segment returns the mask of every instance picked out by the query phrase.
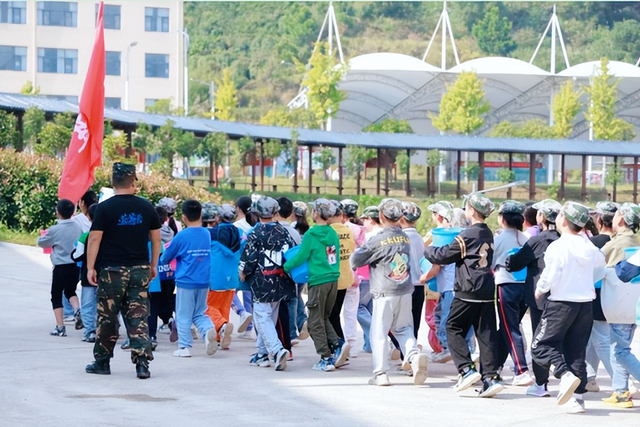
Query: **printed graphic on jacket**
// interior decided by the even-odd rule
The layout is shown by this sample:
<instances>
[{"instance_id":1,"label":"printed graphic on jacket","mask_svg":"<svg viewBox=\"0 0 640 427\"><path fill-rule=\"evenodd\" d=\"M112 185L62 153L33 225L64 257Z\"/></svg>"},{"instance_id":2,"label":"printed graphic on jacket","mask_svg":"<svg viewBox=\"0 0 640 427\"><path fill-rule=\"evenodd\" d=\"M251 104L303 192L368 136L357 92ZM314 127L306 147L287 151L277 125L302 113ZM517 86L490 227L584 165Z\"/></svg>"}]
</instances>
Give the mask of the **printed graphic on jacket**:
<instances>
[{"instance_id":1,"label":"printed graphic on jacket","mask_svg":"<svg viewBox=\"0 0 640 427\"><path fill-rule=\"evenodd\" d=\"M408 264L409 260L407 255L405 254L396 253L393 258L391 265L391 272L388 277L395 281L402 281L406 280L409 275L409 266Z\"/></svg>"},{"instance_id":2,"label":"printed graphic on jacket","mask_svg":"<svg viewBox=\"0 0 640 427\"><path fill-rule=\"evenodd\" d=\"M337 259L336 248L333 244L332 246L328 246L326 249L327 253L327 261L329 265L334 265L337 263Z\"/></svg>"}]
</instances>

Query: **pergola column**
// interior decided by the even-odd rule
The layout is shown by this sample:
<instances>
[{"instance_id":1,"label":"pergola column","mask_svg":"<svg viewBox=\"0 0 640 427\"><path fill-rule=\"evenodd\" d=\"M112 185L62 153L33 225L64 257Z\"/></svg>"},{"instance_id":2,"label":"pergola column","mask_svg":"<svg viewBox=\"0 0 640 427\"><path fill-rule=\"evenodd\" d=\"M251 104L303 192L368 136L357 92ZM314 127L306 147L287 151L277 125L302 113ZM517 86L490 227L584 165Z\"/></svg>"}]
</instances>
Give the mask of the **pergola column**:
<instances>
[{"instance_id":1,"label":"pergola column","mask_svg":"<svg viewBox=\"0 0 640 427\"><path fill-rule=\"evenodd\" d=\"M261 173L260 178L260 182L261 192L265 191L264 190L264 140L262 140L260 144L260 171Z\"/></svg>"},{"instance_id":2,"label":"pergola column","mask_svg":"<svg viewBox=\"0 0 640 427\"><path fill-rule=\"evenodd\" d=\"M634 157L634 162L632 174L633 190L633 203L638 203L638 157Z\"/></svg>"},{"instance_id":3,"label":"pergola column","mask_svg":"<svg viewBox=\"0 0 640 427\"><path fill-rule=\"evenodd\" d=\"M256 192L256 179L255 174L256 176L256 170L255 166L257 159L257 142L254 138L254 151L253 160L251 163L251 171L252 169L251 178L251 186L252 192Z\"/></svg>"},{"instance_id":4,"label":"pergola column","mask_svg":"<svg viewBox=\"0 0 640 427\"><path fill-rule=\"evenodd\" d=\"M560 169L561 167L560 185L559 189L558 198L559 200L563 200L565 197L565 176L566 178L565 154L561 154L561 164Z\"/></svg>"},{"instance_id":5,"label":"pergola column","mask_svg":"<svg viewBox=\"0 0 640 427\"><path fill-rule=\"evenodd\" d=\"M293 189L294 193L298 193L298 160L299 162L298 155L299 155L298 151L296 151L293 155L293 167L294 171L293 184ZM297 146L296 149L297 150Z\"/></svg>"},{"instance_id":6,"label":"pergola column","mask_svg":"<svg viewBox=\"0 0 640 427\"><path fill-rule=\"evenodd\" d=\"M508 170L511 171L513 170L512 163L513 165L513 153L509 152L511 153L508 153ZM507 191L507 199L512 199L512 187L509 187Z\"/></svg>"},{"instance_id":7,"label":"pergola column","mask_svg":"<svg viewBox=\"0 0 640 427\"><path fill-rule=\"evenodd\" d=\"M612 201L615 203L617 200L617 178L616 180L614 175L614 177L612 187ZM613 156L614 166L614 173L618 173L618 156Z\"/></svg>"},{"instance_id":8,"label":"pergola column","mask_svg":"<svg viewBox=\"0 0 640 427\"><path fill-rule=\"evenodd\" d=\"M484 152L478 152L478 163L479 167L478 176L478 191L480 191L484 190L485 178L485 166L484 162L485 154Z\"/></svg>"},{"instance_id":9,"label":"pergola column","mask_svg":"<svg viewBox=\"0 0 640 427\"><path fill-rule=\"evenodd\" d=\"M535 153L530 153L529 170L529 200L535 200L536 190L536 157Z\"/></svg>"},{"instance_id":10,"label":"pergola column","mask_svg":"<svg viewBox=\"0 0 640 427\"><path fill-rule=\"evenodd\" d=\"M456 199L460 199L461 195L461 175L460 170L462 159L462 153L459 149L457 152L457 162L455 170L456 172Z\"/></svg>"},{"instance_id":11,"label":"pergola column","mask_svg":"<svg viewBox=\"0 0 640 427\"><path fill-rule=\"evenodd\" d=\"M338 179L339 177L338 184L338 194L341 195L343 194L343 170L342 172L343 164L343 147L339 147L338 150Z\"/></svg>"},{"instance_id":12,"label":"pergola column","mask_svg":"<svg viewBox=\"0 0 640 427\"><path fill-rule=\"evenodd\" d=\"M411 163L410 151L408 148L406 151L408 159L407 169L406 182L406 196L409 197L411 196L410 172L411 168L410 169Z\"/></svg>"},{"instance_id":13,"label":"pergola column","mask_svg":"<svg viewBox=\"0 0 640 427\"><path fill-rule=\"evenodd\" d=\"M309 158L308 156L308 194L313 194L312 187L312 175L313 177L312 160L313 148L310 144L308 147Z\"/></svg>"},{"instance_id":14,"label":"pergola column","mask_svg":"<svg viewBox=\"0 0 640 427\"><path fill-rule=\"evenodd\" d=\"M586 201L587 197L587 183L586 179L587 163L587 157L586 155L582 155L582 164L581 185L581 199L583 202Z\"/></svg>"},{"instance_id":15,"label":"pergola column","mask_svg":"<svg viewBox=\"0 0 640 427\"><path fill-rule=\"evenodd\" d=\"M381 169L380 171L381 152L380 147L376 149L377 154L376 169L377 167L376 186L376 194L380 196L380 187L381 189L380 182L380 175Z\"/></svg>"}]
</instances>

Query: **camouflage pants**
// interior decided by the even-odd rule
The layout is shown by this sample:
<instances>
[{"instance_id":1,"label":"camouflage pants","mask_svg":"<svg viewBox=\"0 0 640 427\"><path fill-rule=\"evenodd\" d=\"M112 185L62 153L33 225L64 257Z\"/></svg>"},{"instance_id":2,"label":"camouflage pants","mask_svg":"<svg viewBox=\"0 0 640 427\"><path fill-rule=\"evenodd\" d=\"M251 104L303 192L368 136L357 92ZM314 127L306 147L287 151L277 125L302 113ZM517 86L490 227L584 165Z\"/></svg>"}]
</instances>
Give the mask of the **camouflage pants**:
<instances>
[{"instance_id":1,"label":"camouflage pants","mask_svg":"<svg viewBox=\"0 0 640 427\"><path fill-rule=\"evenodd\" d=\"M131 358L134 365L140 357L149 360L153 360L150 341L148 325L149 297L148 291L149 287L150 270L149 266L134 266L132 267L106 267L100 270L97 293L97 307L98 317L96 335L96 341L94 347L94 356L97 361L108 360L113 357L113 350L118 337L118 315L121 311L130 341Z\"/></svg>"}]
</instances>

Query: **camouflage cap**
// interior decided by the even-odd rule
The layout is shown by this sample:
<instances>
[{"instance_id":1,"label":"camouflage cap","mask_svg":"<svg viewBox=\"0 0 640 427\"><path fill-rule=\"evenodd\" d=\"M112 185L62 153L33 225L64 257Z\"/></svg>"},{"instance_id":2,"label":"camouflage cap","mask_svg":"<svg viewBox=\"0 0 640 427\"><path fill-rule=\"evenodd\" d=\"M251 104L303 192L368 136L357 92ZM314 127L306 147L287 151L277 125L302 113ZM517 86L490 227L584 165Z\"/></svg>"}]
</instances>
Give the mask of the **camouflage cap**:
<instances>
[{"instance_id":1,"label":"camouflage cap","mask_svg":"<svg viewBox=\"0 0 640 427\"><path fill-rule=\"evenodd\" d=\"M210 202L206 202L202 204L202 221L206 223L209 222L213 222L218 215L218 211L219 207L217 204Z\"/></svg>"},{"instance_id":2,"label":"camouflage cap","mask_svg":"<svg viewBox=\"0 0 640 427\"><path fill-rule=\"evenodd\" d=\"M112 169L112 176L115 180L115 178L121 178L129 176L133 176L137 180L135 165L118 162L114 162Z\"/></svg>"},{"instance_id":3,"label":"camouflage cap","mask_svg":"<svg viewBox=\"0 0 640 427\"><path fill-rule=\"evenodd\" d=\"M527 207L523 203L513 200L506 200L500 204L498 211L499 214L518 214L522 215Z\"/></svg>"},{"instance_id":4,"label":"camouflage cap","mask_svg":"<svg viewBox=\"0 0 640 427\"><path fill-rule=\"evenodd\" d=\"M453 212L454 206L451 202L445 201L440 201L435 203L428 206L428 210L437 214L441 216L446 219L450 222L453 217Z\"/></svg>"},{"instance_id":5,"label":"camouflage cap","mask_svg":"<svg viewBox=\"0 0 640 427\"><path fill-rule=\"evenodd\" d=\"M422 212L420 208L416 203L412 202L402 202L403 215L406 220L411 223L416 222L421 216Z\"/></svg>"},{"instance_id":6,"label":"camouflage cap","mask_svg":"<svg viewBox=\"0 0 640 427\"><path fill-rule=\"evenodd\" d=\"M623 203L618 210L619 215L623 217L626 224L630 227L637 227L640 223L640 206L630 203Z\"/></svg>"},{"instance_id":7,"label":"camouflage cap","mask_svg":"<svg viewBox=\"0 0 640 427\"><path fill-rule=\"evenodd\" d=\"M465 197L465 208L467 204L471 206L474 210L483 216L488 217L495 209L495 204L488 197L481 193L471 193Z\"/></svg>"},{"instance_id":8,"label":"camouflage cap","mask_svg":"<svg viewBox=\"0 0 640 427\"><path fill-rule=\"evenodd\" d=\"M378 206L370 206L365 208L361 216L361 218L372 218L378 220L379 220L379 214L380 210L379 210Z\"/></svg>"},{"instance_id":9,"label":"camouflage cap","mask_svg":"<svg viewBox=\"0 0 640 427\"><path fill-rule=\"evenodd\" d=\"M608 201L601 201L596 204L595 213L605 216L609 216L613 217L613 216L620 206L616 203Z\"/></svg>"},{"instance_id":10,"label":"camouflage cap","mask_svg":"<svg viewBox=\"0 0 640 427\"><path fill-rule=\"evenodd\" d=\"M343 206L340 201L335 200L331 199L329 200L334 207L335 209L335 214L332 216L337 216L342 214L343 210Z\"/></svg>"},{"instance_id":11,"label":"camouflage cap","mask_svg":"<svg viewBox=\"0 0 640 427\"><path fill-rule=\"evenodd\" d=\"M554 222L556 221L557 216L562 209L562 205L555 200L551 199L545 199L532 205L532 207L542 214L547 221Z\"/></svg>"},{"instance_id":12,"label":"camouflage cap","mask_svg":"<svg viewBox=\"0 0 640 427\"><path fill-rule=\"evenodd\" d=\"M261 196L253 201L251 210L257 214L260 218L267 219L272 218L275 214L279 212L279 206L278 202L274 199L270 197L266 196Z\"/></svg>"},{"instance_id":13,"label":"camouflage cap","mask_svg":"<svg viewBox=\"0 0 640 427\"><path fill-rule=\"evenodd\" d=\"M398 199L387 198L383 199L379 205L379 212L385 217L391 221L397 221L401 219L403 215L403 205Z\"/></svg>"},{"instance_id":14,"label":"camouflage cap","mask_svg":"<svg viewBox=\"0 0 640 427\"><path fill-rule=\"evenodd\" d=\"M349 217L356 217L359 206L357 202L351 199L345 199L340 202L342 205L344 214L348 216Z\"/></svg>"},{"instance_id":15,"label":"camouflage cap","mask_svg":"<svg viewBox=\"0 0 640 427\"><path fill-rule=\"evenodd\" d=\"M168 214L171 214L175 212L177 208L177 203L174 199L167 197L163 197L156 205L162 207L166 210Z\"/></svg>"},{"instance_id":16,"label":"camouflage cap","mask_svg":"<svg viewBox=\"0 0 640 427\"><path fill-rule=\"evenodd\" d=\"M332 217L336 215L337 210L337 206L332 201L325 198L319 198L310 204L314 210L319 214L322 219L327 219Z\"/></svg>"},{"instance_id":17,"label":"camouflage cap","mask_svg":"<svg viewBox=\"0 0 640 427\"><path fill-rule=\"evenodd\" d=\"M232 205L228 204L224 204L219 206L217 210L220 218L222 222L229 223L235 221L237 217L237 211Z\"/></svg>"},{"instance_id":18,"label":"camouflage cap","mask_svg":"<svg viewBox=\"0 0 640 427\"><path fill-rule=\"evenodd\" d=\"M306 203L301 201L297 201L293 202L293 211L296 216L298 216L303 217L307 215L308 207Z\"/></svg>"},{"instance_id":19,"label":"camouflage cap","mask_svg":"<svg viewBox=\"0 0 640 427\"><path fill-rule=\"evenodd\" d=\"M575 202L566 202L562 208L562 213L567 220L573 224L579 227L584 227L590 219L589 208L579 203Z\"/></svg>"}]
</instances>

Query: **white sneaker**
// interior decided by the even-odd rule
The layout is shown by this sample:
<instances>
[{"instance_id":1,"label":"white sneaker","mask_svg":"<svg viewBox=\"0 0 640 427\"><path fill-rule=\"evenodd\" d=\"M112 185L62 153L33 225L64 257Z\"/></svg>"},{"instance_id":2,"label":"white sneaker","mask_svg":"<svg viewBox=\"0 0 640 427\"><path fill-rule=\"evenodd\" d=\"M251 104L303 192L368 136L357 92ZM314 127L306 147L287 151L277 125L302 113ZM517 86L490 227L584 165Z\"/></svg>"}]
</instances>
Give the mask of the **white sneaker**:
<instances>
[{"instance_id":1,"label":"white sneaker","mask_svg":"<svg viewBox=\"0 0 640 427\"><path fill-rule=\"evenodd\" d=\"M158 329L158 333L166 334L170 334L171 331L169 326L167 325L169 324L164 324Z\"/></svg>"},{"instance_id":2,"label":"white sneaker","mask_svg":"<svg viewBox=\"0 0 640 427\"><path fill-rule=\"evenodd\" d=\"M174 350L173 356L176 357L182 357L186 358L187 357L191 357L191 354L189 348L181 348L175 351Z\"/></svg>"},{"instance_id":3,"label":"white sneaker","mask_svg":"<svg viewBox=\"0 0 640 427\"><path fill-rule=\"evenodd\" d=\"M216 333L215 328L210 328L205 335L205 342L206 354L210 356L215 354L217 350L217 348Z\"/></svg>"},{"instance_id":4,"label":"white sneaker","mask_svg":"<svg viewBox=\"0 0 640 427\"><path fill-rule=\"evenodd\" d=\"M413 375L414 385L419 385L424 384L427 378L428 370L428 355L421 353L413 357L413 359L411 362L411 368Z\"/></svg>"},{"instance_id":5,"label":"white sneaker","mask_svg":"<svg viewBox=\"0 0 640 427\"><path fill-rule=\"evenodd\" d=\"M514 376L512 383L513 386L528 386L533 385L534 381L527 370L521 374L517 375Z\"/></svg>"},{"instance_id":6,"label":"white sneaker","mask_svg":"<svg viewBox=\"0 0 640 427\"><path fill-rule=\"evenodd\" d=\"M538 397L550 397L550 394L547 388L546 384L542 385L538 385L534 382L533 384L528 387L527 386L526 395Z\"/></svg>"},{"instance_id":7,"label":"white sneaker","mask_svg":"<svg viewBox=\"0 0 640 427\"><path fill-rule=\"evenodd\" d=\"M443 364L448 362L452 360L452 356L449 351L450 350L445 350L439 353L432 352L430 356L430 362L433 363L441 363Z\"/></svg>"},{"instance_id":8,"label":"white sneaker","mask_svg":"<svg viewBox=\"0 0 640 427\"><path fill-rule=\"evenodd\" d=\"M252 320L252 314L247 312L244 312L240 318L240 323L237 331L240 333L245 332L247 329Z\"/></svg>"},{"instance_id":9,"label":"white sneaker","mask_svg":"<svg viewBox=\"0 0 640 427\"><path fill-rule=\"evenodd\" d=\"M197 329L193 324L191 327L191 332L193 340L197 340L198 338L198 333Z\"/></svg>"},{"instance_id":10,"label":"white sneaker","mask_svg":"<svg viewBox=\"0 0 640 427\"><path fill-rule=\"evenodd\" d=\"M370 385L383 386L390 386L391 384L388 377L386 373L384 373L375 376L368 381L369 386Z\"/></svg>"},{"instance_id":11,"label":"white sneaker","mask_svg":"<svg viewBox=\"0 0 640 427\"><path fill-rule=\"evenodd\" d=\"M589 380L588 381L586 385L586 390L589 392L598 392L601 390L600 389L595 379L596 378Z\"/></svg>"},{"instance_id":12,"label":"white sneaker","mask_svg":"<svg viewBox=\"0 0 640 427\"><path fill-rule=\"evenodd\" d=\"M562 405L566 404L572 397L573 394L579 385L581 380L571 372L567 370L561 377L560 382L560 386L559 391L557 397L557 404Z\"/></svg>"},{"instance_id":13,"label":"white sneaker","mask_svg":"<svg viewBox=\"0 0 640 427\"><path fill-rule=\"evenodd\" d=\"M276 354L274 358L275 370L278 371L283 371L286 369L287 365L287 361L290 354L289 351L283 348Z\"/></svg>"},{"instance_id":14,"label":"white sneaker","mask_svg":"<svg viewBox=\"0 0 640 427\"><path fill-rule=\"evenodd\" d=\"M567 413L572 414L581 414L586 412L584 401L585 400L579 400L572 397L568 400L568 401L566 405L567 411Z\"/></svg>"},{"instance_id":15,"label":"white sneaker","mask_svg":"<svg viewBox=\"0 0 640 427\"><path fill-rule=\"evenodd\" d=\"M240 339L256 341L256 336L254 331L252 330L246 330L246 331L239 334L238 333L238 338Z\"/></svg>"},{"instance_id":16,"label":"white sneaker","mask_svg":"<svg viewBox=\"0 0 640 427\"><path fill-rule=\"evenodd\" d=\"M232 333L235 325L229 322L222 326L219 333L221 338L220 345L221 349L225 350L229 349L232 337Z\"/></svg>"}]
</instances>

